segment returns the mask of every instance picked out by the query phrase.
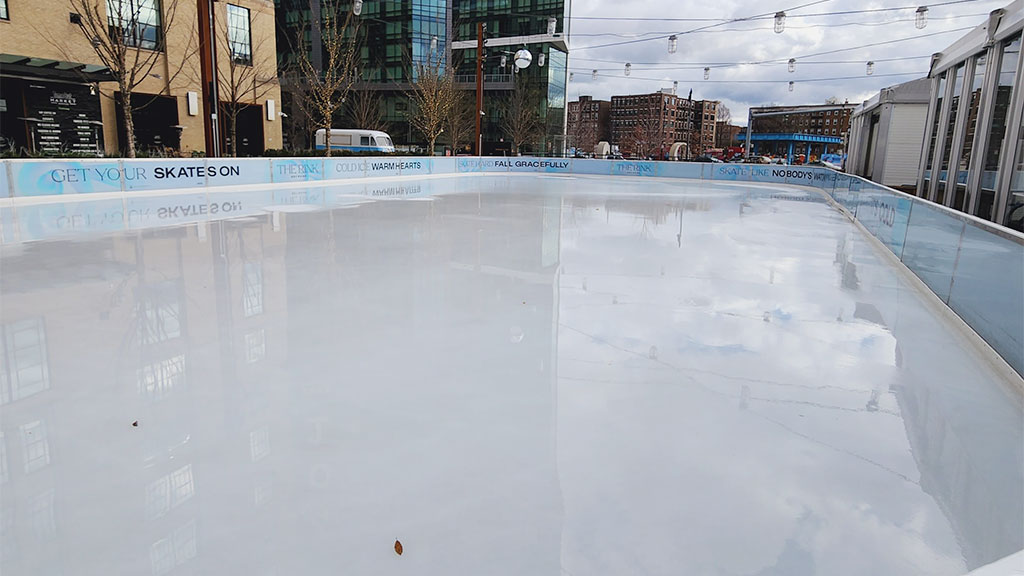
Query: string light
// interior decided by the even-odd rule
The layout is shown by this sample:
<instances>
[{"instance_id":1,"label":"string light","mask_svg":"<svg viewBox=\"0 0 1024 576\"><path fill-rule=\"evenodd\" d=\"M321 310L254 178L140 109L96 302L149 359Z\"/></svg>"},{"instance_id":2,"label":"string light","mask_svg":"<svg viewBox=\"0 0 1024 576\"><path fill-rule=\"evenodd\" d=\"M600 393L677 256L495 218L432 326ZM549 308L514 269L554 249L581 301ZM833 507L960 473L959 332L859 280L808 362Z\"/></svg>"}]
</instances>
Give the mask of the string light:
<instances>
[{"instance_id":1,"label":"string light","mask_svg":"<svg viewBox=\"0 0 1024 576\"><path fill-rule=\"evenodd\" d=\"M574 73L572 72L570 72L569 75L569 82L573 82L574 77Z\"/></svg>"},{"instance_id":2,"label":"string light","mask_svg":"<svg viewBox=\"0 0 1024 576\"><path fill-rule=\"evenodd\" d=\"M542 52L542 53L539 54L538 59L538 66L540 67L544 67L546 62L546 54Z\"/></svg>"},{"instance_id":3,"label":"string light","mask_svg":"<svg viewBox=\"0 0 1024 576\"><path fill-rule=\"evenodd\" d=\"M793 92L794 90L794 83L793 81L789 81L788 84L788 90L789 92Z\"/></svg>"},{"instance_id":4,"label":"string light","mask_svg":"<svg viewBox=\"0 0 1024 576\"><path fill-rule=\"evenodd\" d=\"M594 69L592 72L591 76L592 80L597 80L598 74L598 70Z\"/></svg>"},{"instance_id":5,"label":"string light","mask_svg":"<svg viewBox=\"0 0 1024 576\"><path fill-rule=\"evenodd\" d=\"M709 67L705 67L703 71L703 74L704 80L708 80L710 77L710 69Z\"/></svg>"},{"instance_id":6,"label":"string light","mask_svg":"<svg viewBox=\"0 0 1024 576\"><path fill-rule=\"evenodd\" d=\"M676 94L678 89L678 81L673 81L673 94Z\"/></svg>"},{"instance_id":7,"label":"string light","mask_svg":"<svg viewBox=\"0 0 1024 576\"><path fill-rule=\"evenodd\" d=\"M874 61L868 61L866 65L866 74L869 76L873 74L874 72L874 68L875 64Z\"/></svg>"},{"instance_id":8,"label":"string light","mask_svg":"<svg viewBox=\"0 0 1024 576\"><path fill-rule=\"evenodd\" d=\"M775 14L774 19L774 32L778 34L783 32L785 28L786 13L784 11L780 11Z\"/></svg>"},{"instance_id":9,"label":"string light","mask_svg":"<svg viewBox=\"0 0 1024 576\"><path fill-rule=\"evenodd\" d=\"M675 35L673 35L668 38L668 53L676 53L678 45L678 37Z\"/></svg>"},{"instance_id":10,"label":"string light","mask_svg":"<svg viewBox=\"0 0 1024 576\"><path fill-rule=\"evenodd\" d=\"M438 46L438 38L436 35L431 37L430 44L430 50L431 54L433 54L437 52Z\"/></svg>"},{"instance_id":11,"label":"string light","mask_svg":"<svg viewBox=\"0 0 1024 576\"><path fill-rule=\"evenodd\" d=\"M549 17L547 20L547 35L554 35L556 28L557 20L553 17Z\"/></svg>"},{"instance_id":12,"label":"string light","mask_svg":"<svg viewBox=\"0 0 1024 576\"><path fill-rule=\"evenodd\" d=\"M353 0L352 11L354 15L359 16L361 13L363 5L363 0Z\"/></svg>"},{"instance_id":13,"label":"string light","mask_svg":"<svg viewBox=\"0 0 1024 576\"><path fill-rule=\"evenodd\" d=\"M507 56L503 54L500 58L500 66L501 68L505 68L507 64Z\"/></svg>"},{"instance_id":14,"label":"string light","mask_svg":"<svg viewBox=\"0 0 1024 576\"><path fill-rule=\"evenodd\" d=\"M788 62L788 72L790 73L794 73L796 68L796 59L794 58L790 58Z\"/></svg>"},{"instance_id":15,"label":"string light","mask_svg":"<svg viewBox=\"0 0 1024 576\"><path fill-rule=\"evenodd\" d=\"M915 27L918 29L924 29L927 25L927 18L928 6L921 6L916 9L915 15Z\"/></svg>"},{"instance_id":16,"label":"string light","mask_svg":"<svg viewBox=\"0 0 1024 576\"><path fill-rule=\"evenodd\" d=\"M625 76L629 76L631 72L631 65L630 63L626 63L624 68L624 72Z\"/></svg>"}]
</instances>

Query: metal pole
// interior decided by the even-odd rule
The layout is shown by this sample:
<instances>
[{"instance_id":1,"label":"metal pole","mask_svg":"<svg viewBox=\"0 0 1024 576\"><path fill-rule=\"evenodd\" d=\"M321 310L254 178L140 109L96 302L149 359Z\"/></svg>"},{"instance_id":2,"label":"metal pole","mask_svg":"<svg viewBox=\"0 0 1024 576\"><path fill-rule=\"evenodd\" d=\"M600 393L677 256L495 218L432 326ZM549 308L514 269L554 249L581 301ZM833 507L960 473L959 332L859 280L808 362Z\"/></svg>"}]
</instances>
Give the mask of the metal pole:
<instances>
[{"instance_id":1,"label":"metal pole","mask_svg":"<svg viewBox=\"0 0 1024 576\"><path fill-rule=\"evenodd\" d=\"M203 85L204 128L207 154L214 157L219 156L220 148L219 132L217 118L218 94L215 22L214 2L210 0L199 0L198 8L199 20L199 46L201 59L200 72Z\"/></svg>"},{"instance_id":2,"label":"metal pole","mask_svg":"<svg viewBox=\"0 0 1024 576\"><path fill-rule=\"evenodd\" d=\"M478 22L477 33L477 49L476 72L476 111L475 126L476 156L482 156L482 125L483 103L483 59L484 37L484 22Z\"/></svg>"},{"instance_id":3,"label":"metal pole","mask_svg":"<svg viewBox=\"0 0 1024 576\"><path fill-rule=\"evenodd\" d=\"M753 115L752 111L748 109L748 125L746 130L745 147L745 157L749 159L751 152L751 141L752 131ZM790 164L792 161L790 158Z\"/></svg>"}]
</instances>

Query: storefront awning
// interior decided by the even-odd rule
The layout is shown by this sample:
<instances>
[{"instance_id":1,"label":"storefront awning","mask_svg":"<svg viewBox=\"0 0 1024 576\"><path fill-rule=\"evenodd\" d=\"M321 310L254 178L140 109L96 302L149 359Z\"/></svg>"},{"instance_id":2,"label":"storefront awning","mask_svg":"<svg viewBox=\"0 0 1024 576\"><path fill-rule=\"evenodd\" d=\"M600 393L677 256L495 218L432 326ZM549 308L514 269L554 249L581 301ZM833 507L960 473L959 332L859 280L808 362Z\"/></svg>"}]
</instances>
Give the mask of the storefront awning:
<instances>
[{"instance_id":1,"label":"storefront awning","mask_svg":"<svg viewBox=\"0 0 1024 576\"><path fill-rule=\"evenodd\" d=\"M39 58L8 54L0 54L0 74L9 75L25 76L83 82L107 82L113 79L108 68L100 65Z\"/></svg>"}]
</instances>

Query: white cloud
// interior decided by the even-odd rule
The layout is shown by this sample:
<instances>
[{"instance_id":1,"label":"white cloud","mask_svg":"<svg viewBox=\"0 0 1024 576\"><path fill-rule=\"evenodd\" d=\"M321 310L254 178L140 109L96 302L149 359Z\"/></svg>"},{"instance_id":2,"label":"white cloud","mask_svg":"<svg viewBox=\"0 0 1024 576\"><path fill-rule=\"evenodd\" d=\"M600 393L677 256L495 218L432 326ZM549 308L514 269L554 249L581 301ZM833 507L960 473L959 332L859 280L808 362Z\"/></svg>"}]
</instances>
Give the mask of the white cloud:
<instances>
[{"instance_id":1,"label":"white cloud","mask_svg":"<svg viewBox=\"0 0 1024 576\"><path fill-rule=\"evenodd\" d=\"M748 107L769 104L817 104L832 96L857 104L885 87L927 75L930 54L943 50L967 32L954 29L975 27L984 21L988 12L1006 5L1006 0L981 0L930 8L927 28L915 29L912 10L815 17L798 17L803 14L910 6L906 0L884 0L859 3L831 1L788 12L785 32L774 34L771 19L730 23L699 32L684 32L716 23L706 21L626 20L622 18L678 19L683 18L721 19L746 17L789 8L729 0L712 2L691 0L578 0L573 6L570 34L570 68L575 78L568 86L570 101L583 94L606 100L613 95L647 93L679 83L679 93L685 95L692 89L694 98L722 100L731 109L734 120L744 125ZM905 38L907 41L803 58L807 55ZM676 54L668 54L666 35L678 34L679 44ZM730 63L783 60L776 64L734 66ZM866 76L865 69L867 60L876 61L874 75ZM796 71L789 74L785 60L797 57ZM595 47L643 38L656 39L613 46ZM624 77L624 63L632 62L631 77ZM703 67L711 67L711 80L703 81ZM590 78L592 69L600 71L597 80ZM788 81L795 82L793 93L788 91ZM838 80L811 82L823 78L845 78ZM892 58L919 57L914 59L885 61ZM600 17L608 20L590 20L586 17Z\"/></svg>"}]
</instances>

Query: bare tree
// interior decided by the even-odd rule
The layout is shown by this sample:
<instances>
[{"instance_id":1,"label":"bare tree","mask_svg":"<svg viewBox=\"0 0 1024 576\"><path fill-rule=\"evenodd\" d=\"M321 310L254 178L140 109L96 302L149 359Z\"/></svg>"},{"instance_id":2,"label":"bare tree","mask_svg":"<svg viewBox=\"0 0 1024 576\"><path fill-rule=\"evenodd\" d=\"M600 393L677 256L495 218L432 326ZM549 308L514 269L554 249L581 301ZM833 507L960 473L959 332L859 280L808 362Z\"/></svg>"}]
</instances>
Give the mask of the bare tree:
<instances>
[{"instance_id":1,"label":"bare tree","mask_svg":"<svg viewBox=\"0 0 1024 576\"><path fill-rule=\"evenodd\" d=\"M827 105L834 105L839 104L839 100L837 96L831 96L827 98L826 99L824 103Z\"/></svg>"},{"instance_id":2,"label":"bare tree","mask_svg":"<svg viewBox=\"0 0 1024 576\"><path fill-rule=\"evenodd\" d=\"M512 152L515 156L520 154L520 148L525 144L529 145L535 142L541 134L544 126L537 107L538 98L532 98L533 92L528 87L524 85L525 81L514 78L513 83L514 87L504 102L501 124L502 131L512 144Z\"/></svg>"},{"instance_id":3,"label":"bare tree","mask_svg":"<svg viewBox=\"0 0 1024 576\"><path fill-rule=\"evenodd\" d=\"M455 86L454 75L451 70L445 70L440 57L414 64L415 79L411 84L407 93L412 109L409 118L410 125L428 140L428 155L433 155L437 139L444 131L445 124L449 120L458 91Z\"/></svg>"},{"instance_id":4,"label":"bare tree","mask_svg":"<svg viewBox=\"0 0 1024 576\"><path fill-rule=\"evenodd\" d=\"M334 117L345 101L358 77L358 65L360 61L358 46L358 30L360 21L346 6L347 0L315 0L320 2L320 18L318 22L311 22L309 27L316 26L319 32L322 58L315 58L304 37L306 26L299 29L297 63L300 81L304 84L306 107L314 124L325 130L325 156L331 156L331 130Z\"/></svg>"},{"instance_id":5,"label":"bare tree","mask_svg":"<svg viewBox=\"0 0 1024 576\"><path fill-rule=\"evenodd\" d=\"M723 123L728 124L731 120L731 112L727 106L723 103L719 102L716 112L716 120Z\"/></svg>"},{"instance_id":6,"label":"bare tree","mask_svg":"<svg viewBox=\"0 0 1024 576\"><path fill-rule=\"evenodd\" d=\"M276 74L276 54L273 37L265 35L253 39L248 44L235 41L232 36L226 19L220 27L223 40L221 53L227 55L226 62L221 62L218 79L220 106L228 128L228 142L232 157L237 156L238 143L237 130L238 117L249 106L256 105L279 84ZM268 76L260 76L259 72L269 70L275 72ZM264 14L256 12L250 17L253 19Z\"/></svg>"},{"instance_id":7,"label":"bare tree","mask_svg":"<svg viewBox=\"0 0 1024 576\"><path fill-rule=\"evenodd\" d=\"M366 89L352 91L348 100L348 116L354 128L372 130L387 131L387 127L381 107L381 99L378 92Z\"/></svg>"},{"instance_id":8,"label":"bare tree","mask_svg":"<svg viewBox=\"0 0 1024 576\"><path fill-rule=\"evenodd\" d=\"M452 107L444 126L447 139L451 146L453 155L457 153L464 144L471 143L475 129L475 117L476 111L474 97L470 91L455 89L453 97ZM454 75L454 69L450 72Z\"/></svg>"},{"instance_id":9,"label":"bare tree","mask_svg":"<svg viewBox=\"0 0 1024 576\"><path fill-rule=\"evenodd\" d=\"M638 111L637 118L631 131L627 133L624 139L625 149L631 151L639 157L646 158L661 152L670 143L666 142L666 122L660 107L650 104Z\"/></svg>"},{"instance_id":10,"label":"bare tree","mask_svg":"<svg viewBox=\"0 0 1024 576\"><path fill-rule=\"evenodd\" d=\"M136 158L135 128L132 113L137 107L133 107L132 96L136 89L150 77L159 78L153 71L159 63L167 61L165 40L167 31L174 28L180 0L165 0L161 3L163 10L151 11L142 1L118 0L69 0L70 10L79 17L73 20L90 44L99 60L109 71L113 80L117 85L117 97L121 105L127 142L122 143L128 158ZM169 87L172 81L193 58L197 51L196 25L187 26L192 31L187 38L180 64L166 71L170 75L162 81ZM72 59L73 50L67 44L67 39L41 33L43 37L67 58Z\"/></svg>"}]
</instances>

